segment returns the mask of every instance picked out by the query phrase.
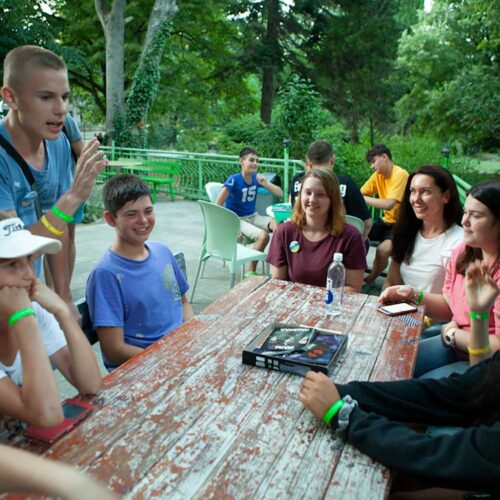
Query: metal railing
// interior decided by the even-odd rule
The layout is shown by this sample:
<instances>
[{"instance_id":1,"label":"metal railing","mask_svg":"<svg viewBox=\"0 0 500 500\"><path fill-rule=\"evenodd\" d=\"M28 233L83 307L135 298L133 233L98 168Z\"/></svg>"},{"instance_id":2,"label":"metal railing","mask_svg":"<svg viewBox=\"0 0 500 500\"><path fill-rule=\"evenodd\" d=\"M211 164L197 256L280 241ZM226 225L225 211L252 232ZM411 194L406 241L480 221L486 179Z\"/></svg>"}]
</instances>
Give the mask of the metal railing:
<instances>
[{"instance_id":1,"label":"metal railing","mask_svg":"<svg viewBox=\"0 0 500 500\"><path fill-rule=\"evenodd\" d=\"M207 153L198 153L177 151L129 148L110 146L104 146L100 149L105 151L110 159L126 158L175 160L181 164L179 177L176 181L175 189L176 193L190 199L208 199L204 187L207 182L224 182L230 175L241 171L238 156ZM284 158L265 158L259 157L259 172L270 172L280 176L284 195L284 200L288 200L288 188L289 182L293 175L304 168L303 162L288 158L288 148L284 148ZM466 196L471 186L461 178L453 174L457 187L461 204L465 203ZM448 169L448 156L443 149L443 167Z\"/></svg>"},{"instance_id":2,"label":"metal railing","mask_svg":"<svg viewBox=\"0 0 500 500\"><path fill-rule=\"evenodd\" d=\"M188 152L129 148L104 146L100 148L105 151L109 159L128 158L166 160L173 160L180 163L180 174L176 180L175 189L176 193L190 199L208 199L204 187L207 182L225 182L229 176L240 171L240 166L238 156L203 153L194 153ZM273 173L280 176L285 199L288 199L288 182L296 172L303 169L303 162L289 159L285 154L285 158L267 158L259 157L259 171Z\"/></svg>"},{"instance_id":3,"label":"metal railing","mask_svg":"<svg viewBox=\"0 0 500 500\"><path fill-rule=\"evenodd\" d=\"M462 179L454 174L452 174L453 177L456 183L460 201L460 202L463 207L468 192L471 188L471 185L466 182Z\"/></svg>"}]
</instances>

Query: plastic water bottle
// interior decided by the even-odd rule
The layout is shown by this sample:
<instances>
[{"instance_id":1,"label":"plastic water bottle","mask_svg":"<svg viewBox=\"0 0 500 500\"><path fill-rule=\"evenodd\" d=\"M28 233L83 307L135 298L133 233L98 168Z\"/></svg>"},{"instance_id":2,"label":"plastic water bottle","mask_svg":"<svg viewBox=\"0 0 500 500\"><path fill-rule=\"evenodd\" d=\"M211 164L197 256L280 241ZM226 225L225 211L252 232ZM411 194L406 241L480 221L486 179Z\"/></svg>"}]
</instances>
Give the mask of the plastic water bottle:
<instances>
[{"instance_id":1,"label":"plastic water bottle","mask_svg":"<svg viewBox=\"0 0 500 500\"><path fill-rule=\"evenodd\" d=\"M333 263L329 266L327 274L326 293L325 307L326 313L335 316L341 315L342 311L343 294L345 279L345 268L342 262L343 258L343 253L334 253Z\"/></svg>"}]
</instances>

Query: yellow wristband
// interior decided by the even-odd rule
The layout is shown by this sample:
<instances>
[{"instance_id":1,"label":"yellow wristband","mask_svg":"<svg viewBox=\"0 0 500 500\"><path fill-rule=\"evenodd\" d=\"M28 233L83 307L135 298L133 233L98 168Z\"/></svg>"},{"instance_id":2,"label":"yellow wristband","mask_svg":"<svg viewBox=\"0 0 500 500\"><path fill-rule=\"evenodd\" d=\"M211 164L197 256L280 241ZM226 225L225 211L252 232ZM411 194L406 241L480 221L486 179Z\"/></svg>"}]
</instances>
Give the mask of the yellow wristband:
<instances>
[{"instance_id":1,"label":"yellow wristband","mask_svg":"<svg viewBox=\"0 0 500 500\"><path fill-rule=\"evenodd\" d=\"M489 343L488 345L484 346L486 347L474 349L469 346L467 346L468 351L470 355L474 356L478 356L486 354L491 351L491 347Z\"/></svg>"},{"instance_id":2,"label":"yellow wristband","mask_svg":"<svg viewBox=\"0 0 500 500\"><path fill-rule=\"evenodd\" d=\"M51 233L56 236L60 236L65 232L62 230L60 230L53 226L46 217L44 214L40 219L41 222L47 230Z\"/></svg>"}]
</instances>

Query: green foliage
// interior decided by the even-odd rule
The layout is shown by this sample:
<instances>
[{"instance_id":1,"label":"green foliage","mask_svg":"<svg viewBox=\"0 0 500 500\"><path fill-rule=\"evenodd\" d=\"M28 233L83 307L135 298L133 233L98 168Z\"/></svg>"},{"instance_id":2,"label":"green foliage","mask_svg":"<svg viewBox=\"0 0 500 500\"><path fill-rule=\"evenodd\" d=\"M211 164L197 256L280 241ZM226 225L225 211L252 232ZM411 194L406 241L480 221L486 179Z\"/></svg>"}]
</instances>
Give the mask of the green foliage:
<instances>
[{"instance_id":1,"label":"green foliage","mask_svg":"<svg viewBox=\"0 0 500 500\"><path fill-rule=\"evenodd\" d=\"M83 224L92 223L102 218L104 207L102 197L103 184L95 185L89 198L84 206L84 215Z\"/></svg>"},{"instance_id":2,"label":"green foliage","mask_svg":"<svg viewBox=\"0 0 500 500\"><path fill-rule=\"evenodd\" d=\"M310 143L314 141L315 136L315 132L318 126L318 118L320 114L321 106L319 95L310 82L294 75L283 89L279 93L278 107L272 125L274 136L291 139L290 155L293 157L303 157Z\"/></svg>"},{"instance_id":3,"label":"green foliage","mask_svg":"<svg viewBox=\"0 0 500 500\"><path fill-rule=\"evenodd\" d=\"M303 13L303 27L308 29L308 35L303 28L302 36L306 38L300 45L305 57L302 63L305 72L316 85L330 111L343 120L350 133L352 143L358 142L360 131L365 124L383 130L389 129L393 121L392 107L400 92L399 83L391 77L396 54L398 39L407 22L411 22L420 3L413 1L405 4L396 0L359 0L355 2L346 0L326 4L320 0L310 0L306 2L297 2L295 9Z\"/></svg>"},{"instance_id":4,"label":"green foliage","mask_svg":"<svg viewBox=\"0 0 500 500\"><path fill-rule=\"evenodd\" d=\"M264 124L257 113L247 115L233 119L219 129L221 130L216 134L217 148L219 152L228 153L235 153L245 145L251 145L256 148L261 156L270 157L283 157L283 139L291 139L290 158L303 158L310 143L315 140L317 129L331 122L331 115L321 107L321 102L317 93L309 82L294 75L280 93L271 125Z\"/></svg>"},{"instance_id":5,"label":"green foliage","mask_svg":"<svg viewBox=\"0 0 500 500\"><path fill-rule=\"evenodd\" d=\"M142 148L146 147L146 142L145 121L147 117L149 109L157 95L161 74L158 62L162 54L171 30L171 23L170 19L166 19L161 24L155 34L151 45L146 52L135 74L126 104L125 129L123 133L118 136L117 144L135 148Z\"/></svg>"},{"instance_id":6,"label":"green foliage","mask_svg":"<svg viewBox=\"0 0 500 500\"><path fill-rule=\"evenodd\" d=\"M179 150L196 152L201 153L207 152L209 140L213 137L213 133L205 128L192 128L180 131L177 137L177 149ZM218 147L218 152L221 152L220 148Z\"/></svg>"},{"instance_id":7,"label":"green foliage","mask_svg":"<svg viewBox=\"0 0 500 500\"><path fill-rule=\"evenodd\" d=\"M217 151L236 153L243 144L254 144L263 156L283 156L282 138L292 136L291 157L303 158L308 143L323 136L332 137L337 153L337 168L352 168L359 180L367 173L363 154L370 144L370 131L374 137L397 132L408 138L394 140L411 167L422 158L438 159L441 144L454 147L453 161L465 152L471 154L479 148L493 150L500 146L500 82L498 64L500 57L500 9L490 0L434 0L431 13L421 11L423 0L353 0L280 2L278 35L272 53L266 35L268 8L274 0L196 0L177 2L180 10L174 18L162 60L134 76L138 69L148 19L154 0L131 0L126 3L125 56L125 85L130 111L115 127L118 133L130 126L136 133L124 140L129 145L143 145L149 140L154 147L187 149L205 152L211 139L217 141ZM0 51L24 43L40 43L63 55L69 68L74 100L82 111L85 123L103 121L105 110L105 42L93 3L76 0L4 0L0 12ZM272 64L276 69L275 81L281 93L273 102L273 120L268 127L259 120L263 67ZM302 81L294 89L292 75L301 75ZM360 143L360 148L351 148L344 139ZM54 14L45 14L41 6L49 5ZM299 86L312 82L302 94ZM150 101L159 77L156 97ZM419 146L416 152L404 144ZM472 176L473 166L464 175Z\"/></svg>"},{"instance_id":8,"label":"green foliage","mask_svg":"<svg viewBox=\"0 0 500 500\"><path fill-rule=\"evenodd\" d=\"M222 128L222 132L229 140L238 144L252 144L256 141L256 136L261 132L266 130L267 128L260 118L259 114L252 114L232 120Z\"/></svg>"},{"instance_id":9,"label":"green foliage","mask_svg":"<svg viewBox=\"0 0 500 500\"><path fill-rule=\"evenodd\" d=\"M50 17L42 8L42 6L53 6L53 1L29 0L24 1L14 0L2 0L0 11L0 61L3 61L7 53L14 48L21 45L30 44L51 47L53 39L58 30L58 22ZM0 66L0 77L3 77L3 71Z\"/></svg>"},{"instance_id":10,"label":"green foliage","mask_svg":"<svg viewBox=\"0 0 500 500\"><path fill-rule=\"evenodd\" d=\"M498 111L500 104L500 37L498 27L500 23L500 10L494 6L495 2L480 0L434 0L432 12L421 16L418 24L400 40L398 66L403 83L408 87L406 93L396 105L396 111L404 131L412 130L419 134L432 134L442 141L458 141L466 148L484 147L493 149L500 145L500 115Z\"/></svg>"}]
</instances>

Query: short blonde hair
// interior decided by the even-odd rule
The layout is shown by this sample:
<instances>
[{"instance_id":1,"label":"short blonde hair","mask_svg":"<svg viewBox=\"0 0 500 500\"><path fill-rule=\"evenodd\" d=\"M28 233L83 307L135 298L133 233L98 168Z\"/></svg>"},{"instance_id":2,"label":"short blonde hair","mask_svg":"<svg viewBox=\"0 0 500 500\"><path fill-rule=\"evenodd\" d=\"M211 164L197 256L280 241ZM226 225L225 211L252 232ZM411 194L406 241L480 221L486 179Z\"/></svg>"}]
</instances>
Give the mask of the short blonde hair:
<instances>
[{"instance_id":1,"label":"short blonde hair","mask_svg":"<svg viewBox=\"0 0 500 500\"><path fill-rule=\"evenodd\" d=\"M64 61L57 55L49 50L37 46L29 45L24 45L11 50L4 59L4 68L3 85L13 88L18 87L23 80L26 79L27 72L36 69L52 69L58 71L67 71Z\"/></svg>"},{"instance_id":2,"label":"short blonde hair","mask_svg":"<svg viewBox=\"0 0 500 500\"><path fill-rule=\"evenodd\" d=\"M294 224L300 228L304 227L306 223L306 218L301 201L301 196L304 184L307 179L314 177L320 180L330 200L330 210L327 221L326 226L331 235L338 236L344 232L345 222L345 209L340 194L340 188L337 178L331 170L318 169L310 169L302 179L300 190L297 201L295 203L291 219Z\"/></svg>"}]
</instances>

